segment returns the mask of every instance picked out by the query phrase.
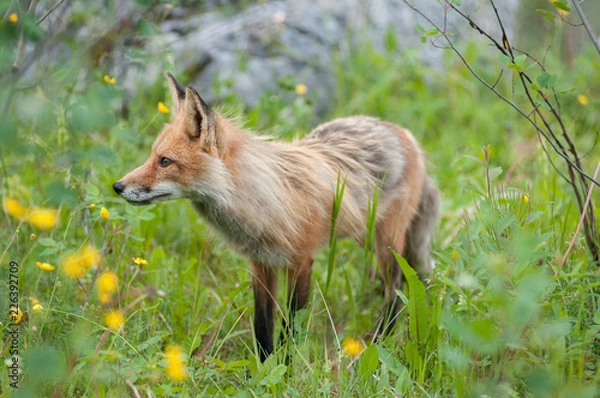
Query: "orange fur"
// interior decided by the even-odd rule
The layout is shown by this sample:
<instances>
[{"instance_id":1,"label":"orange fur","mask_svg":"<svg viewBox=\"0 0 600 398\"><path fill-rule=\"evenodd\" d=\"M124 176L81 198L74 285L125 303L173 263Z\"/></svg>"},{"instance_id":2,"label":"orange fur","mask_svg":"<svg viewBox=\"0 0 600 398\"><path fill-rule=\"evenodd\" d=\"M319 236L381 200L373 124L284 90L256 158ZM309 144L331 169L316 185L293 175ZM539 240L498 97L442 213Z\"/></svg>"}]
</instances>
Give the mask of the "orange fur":
<instances>
[{"instance_id":1,"label":"orange fur","mask_svg":"<svg viewBox=\"0 0 600 398\"><path fill-rule=\"evenodd\" d=\"M262 360L273 351L273 324L278 268L287 266L290 313L290 324L295 310L304 307L308 298L313 255L329 238L336 185L340 179L347 184L336 225L338 237L350 237L360 242L364 241L370 203L377 188L379 196L375 227L375 247L379 265L386 287L386 320L379 327L378 334L387 333L393 324L398 307L395 291L400 285L400 271L390 250L409 256L414 267L425 274L431 270L429 247L439 208L439 196L426 174L424 156L410 131L393 124L362 116L337 119L319 126L304 139L290 143L268 141L246 133L229 120L211 110L193 88L181 86L168 74L173 100L173 115L171 123L166 125L154 144L146 162L114 184L114 190L131 203L140 205L181 198L189 199L198 213L238 251L251 259L254 271L253 282L256 306L255 315L255 331Z\"/></svg>"}]
</instances>

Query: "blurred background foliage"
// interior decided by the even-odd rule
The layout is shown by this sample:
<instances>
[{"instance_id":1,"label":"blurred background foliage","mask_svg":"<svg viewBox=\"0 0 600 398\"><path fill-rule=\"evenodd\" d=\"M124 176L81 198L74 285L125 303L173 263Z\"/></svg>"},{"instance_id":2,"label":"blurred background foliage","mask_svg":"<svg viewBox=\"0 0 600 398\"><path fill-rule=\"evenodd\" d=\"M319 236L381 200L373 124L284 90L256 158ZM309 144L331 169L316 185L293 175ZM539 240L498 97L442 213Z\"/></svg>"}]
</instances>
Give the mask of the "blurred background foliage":
<instances>
[{"instance_id":1,"label":"blurred background foliage","mask_svg":"<svg viewBox=\"0 0 600 398\"><path fill-rule=\"evenodd\" d=\"M204 70L202 56L189 68L169 50L189 28L177 21L192 21L197 14L233 18L261 5L251 1L10 1L0 3L0 145L1 191L5 214L0 222L0 311L7 315L8 261L19 262L21 383L19 390L11 389L4 369L0 378L1 389L12 396L208 395L265 396L598 396L600 282L597 265L591 264L583 242L579 238L566 262L561 262L580 218L567 184L559 178L531 126L474 80L464 65L447 51L432 60L424 56L416 28L413 42L392 28L381 30L378 42L353 37L330 51L333 86L308 81L318 75L285 73L268 78L274 83L269 90L257 91L254 103L235 93L235 76L217 75L198 92L210 92L211 104L256 132L288 140L303 136L318 123L340 116L365 113L407 126L424 145L431 173L443 195L443 215L435 246L437 269L426 285L428 314L432 327L425 341L414 342L408 322L400 321L395 334L360 356L351 356L339 345L344 337L363 337L376 321L381 301L373 265L357 245L344 241L335 252L337 265L331 288L324 294L328 250L318 252L310 307L301 314L292 363L286 368L281 352L263 365L257 364L252 344L250 270L245 261L215 239L185 201L147 207L131 207L113 195L110 184L145 160L151 145L169 115L160 111L159 102L171 106L163 72L169 70L182 82L198 81ZM567 24L548 1L518 2L512 23L516 44L535 54L558 79L562 114L583 154L585 170L593 171L600 159L597 143L600 124L600 59L578 27ZM463 55L489 81L494 81L502 67L495 52L471 34L460 42ZM170 344L180 345L188 376L175 377L179 355L164 354ZM585 1L586 13L599 32L600 4ZM508 69L498 85L521 103ZM240 75L251 70L251 55L241 48ZM66 264L83 268L79 278L68 278ZM4 316L0 328L4 341L11 324ZM548 21L537 9L546 9L557 17ZM116 288L104 276L108 271L117 276ZM35 222L35 213L48 217L49 224ZM43 269L37 262L53 265L54 270ZM10 357L3 343L2 359Z\"/></svg>"}]
</instances>

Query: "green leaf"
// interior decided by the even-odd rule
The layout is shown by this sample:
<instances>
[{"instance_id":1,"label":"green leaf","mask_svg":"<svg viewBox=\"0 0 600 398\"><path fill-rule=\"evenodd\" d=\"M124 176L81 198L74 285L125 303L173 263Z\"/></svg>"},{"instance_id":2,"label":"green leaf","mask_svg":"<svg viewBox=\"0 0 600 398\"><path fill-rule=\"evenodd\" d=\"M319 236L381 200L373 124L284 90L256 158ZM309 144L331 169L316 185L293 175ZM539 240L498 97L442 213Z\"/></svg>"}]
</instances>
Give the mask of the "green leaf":
<instances>
[{"instance_id":1,"label":"green leaf","mask_svg":"<svg viewBox=\"0 0 600 398\"><path fill-rule=\"evenodd\" d=\"M94 185L90 183L86 183L88 184L85 184L85 188L86 194L90 196L97 197L100 195L100 192L98 188Z\"/></svg>"},{"instance_id":2,"label":"green leaf","mask_svg":"<svg viewBox=\"0 0 600 398\"><path fill-rule=\"evenodd\" d=\"M362 353L359 359L358 368L358 374L362 379L366 379L370 377L374 374L377 369L379 362L379 358L376 344L372 344Z\"/></svg>"},{"instance_id":3,"label":"green leaf","mask_svg":"<svg viewBox=\"0 0 600 398\"><path fill-rule=\"evenodd\" d=\"M520 65L512 63L511 63L506 66L509 68L515 70L519 72L523 70L523 69Z\"/></svg>"},{"instance_id":4,"label":"green leaf","mask_svg":"<svg viewBox=\"0 0 600 398\"><path fill-rule=\"evenodd\" d=\"M527 55L523 54L520 55L514 58L514 63L519 65L523 63L527 60Z\"/></svg>"},{"instance_id":5,"label":"green leaf","mask_svg":"<svg viewBox=\"0 0 600 398\"><path fill-rule=\"evenodd\" d=\"M502 53L498 53L498 57L499 61L505 65L512 63L511 58L506 55Z\"/></svg>"},{"instance_id":6,"label":"green leaf","mask_svg":"<svg viewBox=\"0 0 600 398\"><path fill-rule=\"evenodd\" d=\"M553 87L556 83L557 79L557 75L552 75L546 72L542 72L541 74L536 77L536 82L543 88L544 88L548 89Z\"/></svg>"},{"instance_id":7,"label":"green leaf","mask_svg":"<svg viewBox=\"0 0 600 398\"><path fill-rule=\"evenodd\" d=\"M54 239L50 238L42 238L38 240L38 242L39 244L45 247L54 247L56 246L56 242Z\"/></svg>"},{"instance_id":8,"label":"green leaf","mask_svg":"<svg viewBox=\"0 0 600 398\"><path fill-rule=\"evenodd\" d=\"M541 89L541 88L538 84L534 83L532 83L530 87L531 87L532 90L540 91Z\"/></svg>"},{"instance_id":9,"label":"green leaf","mask_svg":"<svg viewBox=\"0 0 600 398\"><path fill-rule=\"evenodd\" d=\"M403 257L394 252L394 255L407 281L409 293L408 298L409 327L411 334L411 338L419 342L425 342L427 336L428 326L429 309L427 303L426 291L423 284L414 270L406 261Z\"/></svg>"},{"instance_id":10,"label":"green leaf","mask_svg":"<svg viewBox=\"0 0 600 398\"><path fill-rule=\"evenodd\" d=\"M571 11L569 6L568 6L564 3L561 1L555 0L557 1L552 2L552 5L556 8L564 11L569 12Z\"/></svg>"},{"instance_id":11,"label":"green leaf","mask_svg":"<svg viewBox=\"0 0 600 398\"><path fill-rule=\"evenodd\" d=\"M534 62L532 63L523 69L525 70L525 71L533 68L537 66L539 64L536 62Z\"/></svg>"},{"instance_id":12,"label":"green leaf","mask_svg":"<svg viewBox=\"0 0 600 398\"><path fill-rule=\"evenodd\" d=\"M490 180L493 180L502 174L502 170L503 171L501 167L494 167L496 168L491 168L489 171L489 176Z\"/></svg>"},{"instance_id":13,"label":"green leaf","mask_svg":"<svg viewBox=\"0 0 600 398\"><path fill-rule=\"evenodd\" d=\"M380 362L386 366L391 370L394 374L399 375L405 371L406 371L406 367L387 350L381 346L377 345L377 351Z\"/></svg>"},{"instance_id":14,"label":"green leaf","mask_svg":"<svg viewBox=\"0 0 600 398\"><path fill-rule=\"evenodd\" d=\"M342 179L341 174L338 173L337 182L332 211L332 218L330 227L328 263L326 283L325 286L325 291L328 291L330 284L337 252L337 230L336 226L346 186L346 179Z\"/></svg>"},{"instance_id":15,"label":"green leaf","mask_svg":"<svg viewBox=\"0 0 600 398\"><path fill-rule=\"evenodd\" d=\"M416 27L419 32L424 34L426 32L425 28L420 25L421 24L416 24Z\"/></svg>"},{"instance_id":16,"label":"green leaf","mask_svg":"<svg viewBox=\"0 0 600 398\"><path fill-rule=\"evenodd\" d=\"M557 94L564 94L570 92L574 92L576 90L575 87L572 87L568 89L559 90L558 89Z\"/></svg>"},{"instance_id":17,"label":"green leaf","mask_svg":"<svg viewBox=\"0 0 600 398\"><path fill-rule=\"evenodd\" d=\"M548 110L552 109L550 107L547 103L542 100L539 100L537 101L538 105L547 110Z\"/></svg>"},{"instance_id":18,"label":"green leaf","mask_svg":"<svg viewBox=\"0 0 600 398\"><path fill-rule=\"evenodd\" d=\"M404 347L405 356L409 364L412 371L414 372L422 369L423 364L423 360L419 352L418 346L413 340L409 340L405 342Z\"/></svg>"},{"instance_id":19,"label":"green leaf","mask_svg":"<svg viewBox=\"0 0 600 398\"><path fill-rule=\"evenodd\" d=\"M437 28L433 28L424 32L425 36L434 36L439 34L439 30Z\"/></svg>"},{"instance_id":20,"label":"green leaf","mask_svg":"<svg viewBox=\"0 0 600 398\"><path fill-rule=\"evenodd\" d=\"M70 187L64 185L64 183L60 180L54 180L44 188L45 197L49 198L49 204L54 206L58 206L65 202L68 205L73 205L77 200L77 194L76 190Z\"/></svg>"}]
</instances>

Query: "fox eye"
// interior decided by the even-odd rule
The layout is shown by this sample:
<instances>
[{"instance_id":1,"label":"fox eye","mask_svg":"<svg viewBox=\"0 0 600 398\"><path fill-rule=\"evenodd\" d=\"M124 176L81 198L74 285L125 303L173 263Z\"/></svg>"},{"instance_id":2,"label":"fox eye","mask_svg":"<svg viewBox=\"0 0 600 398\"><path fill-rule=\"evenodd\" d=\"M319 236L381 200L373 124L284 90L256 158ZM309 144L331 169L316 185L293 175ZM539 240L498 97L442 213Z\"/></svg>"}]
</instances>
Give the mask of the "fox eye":
<instances>
[{"instance_id":1,"label":"fox eye","mask_svg":"<svg viewBox=\"0 0 600 398\"><path fill-rule=\"evenodd\" d=\"M171 165L173 162L172 160L166 157L161 157L159 161L159 166L165 168Z\"/></svg>"}]
</instances>

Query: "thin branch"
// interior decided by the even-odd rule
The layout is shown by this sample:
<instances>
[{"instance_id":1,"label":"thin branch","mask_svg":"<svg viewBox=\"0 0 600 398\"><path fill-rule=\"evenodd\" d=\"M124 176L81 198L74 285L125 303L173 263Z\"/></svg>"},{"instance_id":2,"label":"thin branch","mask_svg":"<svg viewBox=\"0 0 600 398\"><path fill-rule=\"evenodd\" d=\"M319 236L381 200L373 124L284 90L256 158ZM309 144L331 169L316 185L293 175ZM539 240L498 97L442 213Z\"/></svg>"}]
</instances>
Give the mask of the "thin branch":
<instances>
[{"instance_id":1,"label":"thin branch","mask_svg":"<svg viewBox=\"0 0 600 398\"><path fill-rule=\"evenodd\" d=\"M586 218L586 214L588 210L589 206L591 202L592 192L594 187L592 184L589 188L583 210L582 210L579 223L578 224L574 235L570 242L568 247L559 265L559 269L561 269L566 261L574 245ZM594 173L594 178L597 178L598 174L600 170L600 162L599 162Z\"/></svg>"},{"instance_id":2,"label":"thin branch","mask_svg":"<svg viewBox=\"0 0 600 398\"><path fill-rule=\"evenodd\" d=\"M460 59L465 66L474 77L497 96L506 103L527 120L529 121L536 131L542 135L557 154L564 159L567 164L571 166L581 175L595 185L600 187L600 183L594 179L579 167L564 153L558 149L554 142L540 126L528 115L513 102L504 96L493 87L475 71L449 38L433 21L422 12L406 0L402 0L405 4L422 17L431 25L444 34L440 36L447 41L449 47Z\"/></svg>"},{"instance_id":3,"label":"thin branch","mask_svg":"<svg viewBox=\"0 0 600 398\"><path fill-rule=\"evenodd\" d=\"M573 5L582 21L584 27L595 47L598 53L600 54L600 43L595 35L591 26L582 10L581 6L577 0L572 0Z\"/></svg>"},{"instance_id":4,"label":"thin branch","mask_svg":"<svg viewBox=\"0 0 600 398\"><path fill-rule=\"evenodd\" d=\"M503 75L504 69L501 69L499 74L498 77L494 83L491 87L494 89L495 89L495 88L500 81Z\"/></svg>"},{"instance_id":5,"label":"thin branch","mask_svg":"<svg viewBox=\"0 0 600 398\"><path fill-rule=\"evenodd\" d=\"M450 7L462 17L469 22L470 26L493 43L499 51L505 55L510 55L503 46L498 42L489 34L477 25L469 16L465 14L457 7L453 4L447 1L444 2L450 6ZM402 0L408 5L431 23L433 23L420 12L413 6L409 4L406 0Z\"/></svg>"},{"instance_id":6,"label":"thin branch","mask_svg":"<svg viewBox=\"0 0 600 398\"><path fill-rule=\"evenodd\" d=\"M60 0L51 8L40 18L38 20L36 23L38 25L42 23L48 16L66 0Z\"/></svg>"}]
</instances>

